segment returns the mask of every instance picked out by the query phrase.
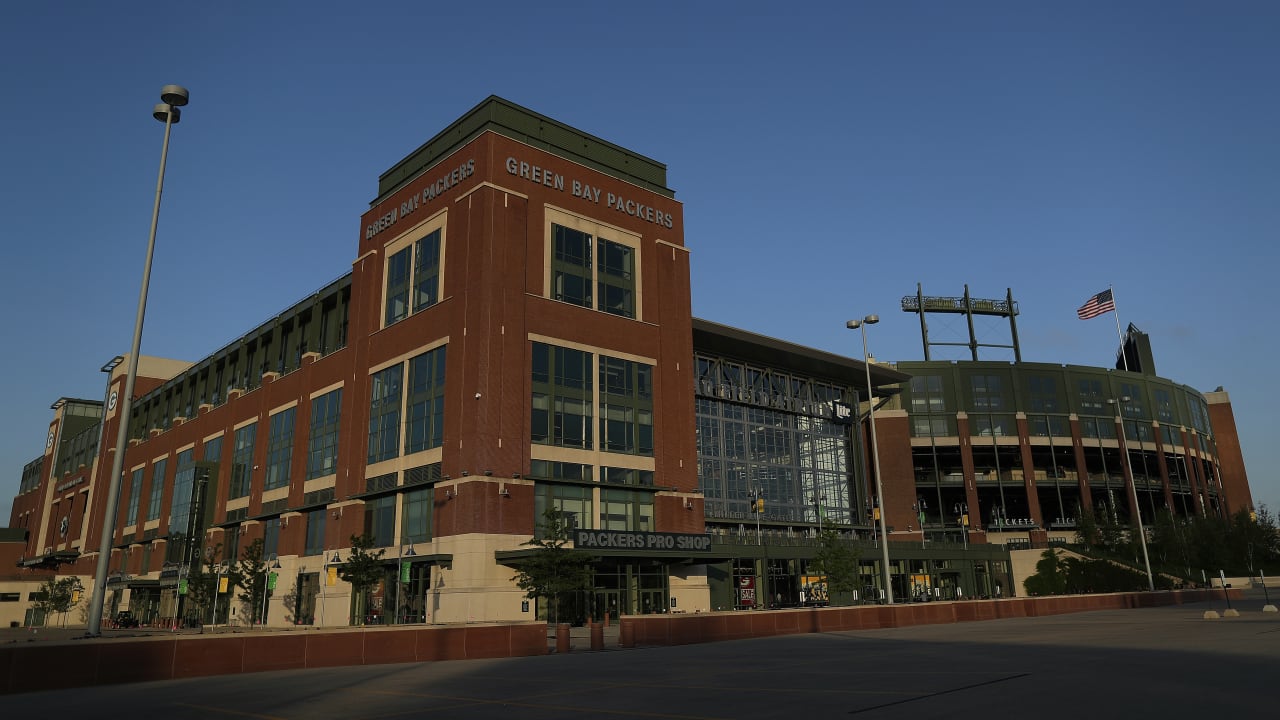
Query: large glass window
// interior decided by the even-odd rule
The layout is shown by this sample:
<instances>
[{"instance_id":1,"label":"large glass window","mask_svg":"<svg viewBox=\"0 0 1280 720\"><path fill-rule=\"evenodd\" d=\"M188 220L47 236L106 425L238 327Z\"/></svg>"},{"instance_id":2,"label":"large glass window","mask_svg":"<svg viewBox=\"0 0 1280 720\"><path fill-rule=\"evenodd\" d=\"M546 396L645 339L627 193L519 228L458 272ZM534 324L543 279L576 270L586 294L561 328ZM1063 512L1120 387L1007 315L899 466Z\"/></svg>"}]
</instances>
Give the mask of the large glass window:
<instances>
[{"instance_id":1,"label":"large glass window","mask_svg":"<svg viewBox=\"0 0 1280 720\"><path fill-rule=\"evenodd\" d=\"M125 526L131 526L136 524L139 512L144 470L141 467L133 472L131 481L129 502Z\"/></svg>"},{"instance_id":2,"label":"large glass window","mask_svg":"<svg viewBox=\"0 0 1280 720\"><path fill-rule=\"evenodd\" d=\"M307 523L304 556L322 555L325 549L325 529L328 509L322 508L307 512Z\"/></svg>"},{"instance_id":3,"label":"large glass window","mask_svg":"<svg viewBox=\"0 0 1280 720\"><path fill-rule=\"evenodd\" d=\"M552 225L552 283L554 299L586 307L593 307L591 259L592 251L592 237L585 233L557 225Z\"/></svg>"},{"instance_id":4,"label":"large glass window","mask_svg":"<svg viewBox=\"0 0 1280 720\"><path fill-rule=\"evenodd\" d=\"M442 346L409 360L409 379L405 449L406 455L442 445L444 424L445 347Z\"/></svg>"},{"instance_id":5,"label":"large glass window","mask_svg":"<svg viewBox=\"0 0 1280 720\"><path fill-rule=\"evenodd\" d=\"M289 408L270 416L267 465L264 486L265 490L288 486L292 454L296 408Z\"/></svg>"},{"instance_id":6,"label":"large glass window","mask_svg":"<svg viewBox=\"0 0 1280 720\"><path fill-rule=\"evenodd\" d=\"M312 399L311 421L309 434L307 480L334 474L338 455L342 389L337 389Z\"/></svg>"},{"instance_id":7,"label":"large glass window","mask_svg":"<svg viewBox=\"0 0 1280 720\"><path fill-rule=\"evenodd\" d=\"M913 376L910 381L911 403L911 413L934 412L945 412L945 396L943 392L943 386L942 377L937 375Z\"/></svg>"},{"instance_id":8,"label":"large glass window","mask_svg":"<svg viewBox=\"0 0 1280 720\"><path fill-rule=\"evenodd\" d=\"M534 342L532 346L532 398L531 441L535 443L589 449L593 447L592 432L592 385L593 355L587 352Z\"/></svg>"},{"instance_id":9,"label":"large glass window","mask_svg":"<svg viewBox=\"0 0 1280 720\"><path fill-rule=\"evenodd\" d=\"M1101 414L1105 403L1105 399L1102 393L1102 384L1100 380L1088 379L1078 379L1077 384L1080 412L1084 414Z\"/></svg>"},{"instance_id":10,"label":"large glass window","mask_svg":"<svg viewBox=\"0 0 1280 720\"><path fill-rule=\"evenodd\" d=\"M409 308L410 276L412 257L412 247L406 248L389 256L387 260L386 273L386 293L384 325L390 325L407 317Z\"/></svg>"},{"instance_id":11,"label":"large glass window","mask_svg":"<svg viewBox=\"0 0 1280 720\"><path fill-rule=\"evenodd\" d=\"M203 460L216 463L221 461L223 442L223 435L205 441L203 448Z\"/></svg>"},{"instance_id":12,"label":"large glass window","mask_svg":"<svg viewBox=\"0 0 1280 720\"><path fill-rule=\"evenodd\" d=\"M973 410L978 411L1001 410L1004 405L1001 377L996 375L985 375L977 374L970 377L973 400Z\"/></svg>"},{"instance_id":13,"label":"large glass window","mask_svg":"<svg viewBox=\"0 0 1280 720\"><path fill-rule=\"evenodd\" d=\"M374 547L386 547L395 544L395 518L396 496L389 495L366 501L365 526L365 534L372 538Z\"/></svg>"},{"instance_id":14,"label":"large glass window","mask_svg":"<svg viewBox=\"0 0 1280 720\"><path fill-rule=\"evenodd\" d=\"M429 541L431 537L431 522L433 503L433 488L425 487L404 493L402 526L403 526L403 541L407 543L417 543Z\"/></svg>"},{"instance_id":15,"label":"large glass window","mask_svg":"<svg viewBox=\"0 0 1280 720\"><path fill-rule=\"evenodd\" d=\"M173 552L174 546L185 543L187 534L192 530L190 524L193 507L193 490L196 468L192 463L193 451L189 449L177 454L174 490L171 502L168 530L170 537L168 556L172 560L177 560L182 556Z\"/></svg>"},{"instance_id":16,"label":"large glass window","mask_svg":"<svg viewBox=\"0 0 1280 720\"><path fill-rule=\"evenodd\" d=\"M442 230L438 228L410 245L388 255L385 273L386 295L384 314L384 325L390 325L406 318L411 314L432 306L439 301L440 270Z\"/></svg>"},{"instance_id":17,"label":"large glass window","mask_svg":"<svg viewBox=\"0 0 1280 720\"><path fill-rule=\"evenodd\" d=\"M267 520L263 523L264 527L263 546L263 557L268 558L274 555L278 555L281 524L280 518L276 517Z\"/></svg>"},{"instance_id":18,"label":"large glass window","mask_svg":"<svg viewBox=\"0 0 1280 720\"><path fill-rule=\"evenodd\" d=\"M256 421L235 431L230 483L229 492L229 500L249 495L256 435Z\"/></svg>"},{"instance_id":19,"label":"large glass window","mask_svg":"<svg viewBox=\"0 0 1280 720\"><path fill-rule=\"evenodd\" d=\"M653 531L653 497L651 493L618 489L601 489L600 494L601 499L600 520L600 528L604 530L633 531Z\"/></svg>"},{"instance_id":20,"label":"large glass window","mask_svg":"<svg viewBox=\"0 0 1280 720\"><path fill-rule=\"evenodd\" d=\"M599 308L605 312L629 318L635 318L635 300L634 249L628 246L601 238L598 243L597 268Z\"/></svg>"},{"instance_id":21,"label":"large glass window","mask_svg":"<svg viewBox=\"0 0 1280 720\"><path fill-rule=\"evenodd\" d=\"M653 445L652 366L605 356L601 356L599 370L601 398L600 436L603 442L603 449L610 452L653 455Z\"/></svg>"},{"instance_id":22,"label":"large glass window","mask_svg":"<svg viewBox=\"0 0 1280 720\"><path fill-rule=\"evenodd\" d=\"M553 223L551 263L552 297L557 300L630 318L636 317L635 299L636 285L636 249L628 245Z\"/></svg>"},{"instance_id":23,"label":"large glass window","mask_svg":"<svg viewBox=\"0 0 1280 720\"><path fill-rule=\"evenodd\" d=\"M403 373L403 364L398 364L371 375L370 410L368 436L368 451L367 462L372 463L397 457L401 407L401 388Z\"/></svg>"},{"instance_id":24,"label":"large glass window","mask_svg":"<svg viewBox=\"0 0 1280 720\"><path fill-rule=\"evenodd\" d=\"M161 459L154 464L153 468L150 492L150 497L146 520L157 520L160 516L162 495L165 476L167 465L167 459Z\"/></svg>"},{"instance_id":25,"label":"large glass window","mask_svg":"<svg viewBox=\"0 0 1280 720\"><path fill-rule=\"evenodd\" d=\"M592 489L586 486L539 484L535 501L535 516L539 529L548 509L554 510L569 529L593 529L592 516Z\"/></svg>"},{"instance_id":26,"label":"large glass window","mask_svg":"<svg viewBox=\"0 0 1280 720\"><path fill-rule=\"evenodd\" d=\"M1032 375L1028 379L1028 385L1030 400L1030 412L1053 413L1060 412L1060 408L1057 391L1057 384L1055 378L1051 376Z\"/></svg>"},{"instance_id":27,"label":"large glass window","mask_svg":"<svg viewBox=\"0 0 1280 720\"><path fill-rule=\"evenodd\" d=\"M1154 393L1156 404L1157 417L1161 423L1170 423L1174 422L1175 410L1172 397L1167 389L1154 388Z\"/></svg>"},{"instance_id":28,"label":"large glass window","mask_svg":"<svg viewBox=\"0 0 1280 720\"><path fill-rule=\"evenodd\" d=\"M441 231L437 229L415 243L414 247L413 308L415 312L438 303L440 259Z\"/></svg>"}]
</instances>

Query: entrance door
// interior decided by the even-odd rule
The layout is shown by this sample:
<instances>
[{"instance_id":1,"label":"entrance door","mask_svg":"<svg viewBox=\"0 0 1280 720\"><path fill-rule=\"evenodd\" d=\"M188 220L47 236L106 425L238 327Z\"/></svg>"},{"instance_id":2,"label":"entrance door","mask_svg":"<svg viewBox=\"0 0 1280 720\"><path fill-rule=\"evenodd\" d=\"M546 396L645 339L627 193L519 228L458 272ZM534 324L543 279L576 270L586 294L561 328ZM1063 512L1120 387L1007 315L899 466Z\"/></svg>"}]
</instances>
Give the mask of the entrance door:
<instances>
[{"instance_id":1,"label":"entrance door","mask_svg":"<svg viewBox=\"0 0 1280 720\"><path fill-rule=\"evenodd\" d=\"M597 589L595 593L595 606L593 612L593 620L600 621L607 617L610 624L616 624L619 619L622 607L622 594L620 590L614 589L603 590Z\"/></svg>"},{"instance_id":2,"label":"entrance door","mask_svg":"<svg viewBox=\"0 0 1280 720\"><path fill-rule=\"evenodd\" d=\"M647 614L662 613L666 612L666 599L664 590L642 589L639 592L639 608L641 614Z\"/></svg>"}]
</instances>

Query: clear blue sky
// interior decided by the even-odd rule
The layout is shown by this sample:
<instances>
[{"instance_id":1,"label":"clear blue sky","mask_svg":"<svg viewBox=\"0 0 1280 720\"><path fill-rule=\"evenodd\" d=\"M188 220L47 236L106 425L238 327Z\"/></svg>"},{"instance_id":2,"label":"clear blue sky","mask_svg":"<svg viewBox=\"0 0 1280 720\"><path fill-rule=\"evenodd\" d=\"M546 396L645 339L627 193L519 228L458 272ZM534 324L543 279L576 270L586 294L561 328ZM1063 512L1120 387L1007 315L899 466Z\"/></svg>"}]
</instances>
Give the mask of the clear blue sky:
<instances>
[{"instance_id":1,"label":"clear blue sky","mask_svg":"<svg viewBox=\"0 0 1280 720\"><path fill-rule=\"evenodd\" d=\"M13 4L0 24L0 217L4 218L0 293L9 321L0 358L0 507L16 492L23 465L41 453L53 402L61 396L102 398L101 364L129 348L163 131L149 114L164 83L187 85L192 100L173 136L142 353L197 361L349 269L377 175L487 96L498 95L668 164L670 185L685 206L686 242L692 249L695 316L836 352L859 355L859 337L843 327L848 318L879 312L870 345L880 360L922 359L918 322L898 304L922 282L926 294L1000 298L1014 290L1024 360L1109 366L1118 342L1113 318L1077 321L1074 308L1114 284L1122 320L1151 333L1159 374L1206 392L1222 385L1231 393L1255 499L1280 509L1280 481L1267 463L1277 404L1277 332L1269 327L1280 223L1280 4L1272 2L939 2L353 3L321 2L61 2ZM979 336L1003 343L1007 324L978 326Z\"/></svg>"}]
</instances>

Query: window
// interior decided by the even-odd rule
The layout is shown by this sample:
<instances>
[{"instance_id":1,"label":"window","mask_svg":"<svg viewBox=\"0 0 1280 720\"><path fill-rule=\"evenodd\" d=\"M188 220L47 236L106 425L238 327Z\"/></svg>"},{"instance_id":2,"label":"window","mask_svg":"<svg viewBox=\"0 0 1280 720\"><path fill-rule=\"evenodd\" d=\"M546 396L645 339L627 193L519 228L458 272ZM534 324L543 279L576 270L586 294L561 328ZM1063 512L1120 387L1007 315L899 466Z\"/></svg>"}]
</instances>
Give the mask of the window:
<instances>
[{"instance_id":1,"label":"window","mask_svg":"<svg viewBox=\"0 0 1280 720\"><path fill-rule=\"evenodd\" d=\"M553 223L551 227L551 295L553 299L629 318L636 318L636 285L637 249L631 245L602 237L594 236L589 232Z\"/></svg>"},{"instance_id":2,"label":"window","mask_svg":"<svg viewBox=\"0 0 1280 720\"><path fill-rule=\"evenodd\" d=\"M160 515L162 494L167 463L167 459L161 459L154 464L152 475L149 505L146 519L149 521L158 519Z\"/></svg>"},{"instance_id":3,"label":"window","mask_svg":"<svg viewBox=\"0 0 1280 720\"><path fill-rule=\"evenodd\" d=\"M442 230L438 228L410 245L389 255L386 267L386 295L384 315L384 325L390 325L407 317L412 312L416 313L439 302L440 267Z\"/></svg>"},{"instance_id":4,"label":"window","mask_svg":"<svg viewBox=\"0 0 1280 720\"><path fill-rule=\"evenodd\" d=\"M365 534L372 538L374 547L386 547L395 544L395 516L396 498L394 494L366 501L365 526L364 530Z\"/></svg>"},{"instance_id":5,"label":"window","mask_svg":"<svg viewBox=\"0 0 1280 720\"><path fill-rule=\"evenodd\" d=\"M197 468L192 464L193 451L189 449L179 453L176 457L176 469L168 528L170 539L166 546L166 560L178 562L185 558L190 534L196 529L192 526L193 514L196 510L194 488Z\"/></svg>"},{"instance_id":6,"label":"window","mask_svg":"<svg viewBox=\"0 0 1280 720\"><path fill-rule=\"evenodd\" d=\"M1097 380L1087 379L1079 379L1077 383L1080 408L1081 413L1101 414L1104 404L1101 382Z\"/></svg>"},{"instance_id":7,"label":"window","mask_svg":"<svg viewBox=\"0 0 1280 720\"><path fill-rule=\"evenodd\" d=\"M144 470L140 468L133 472L130 488L130 494L128 510L125 525L131 526L136 524L138 517Z\"/></svg>"},{"instance_id":8,"label":"window","mask_svg":"<svg viewBox=\"0 0 1280 720\"><path fill-rule=\"evenodd\" d=\"M974 375L970 377L973 396L973 408L978 411L987 410L999 410L1003 408L1003 401L1001 377L993 375Z\"/></svg>"},{"instance_id":9,"label":"window","mask_svg":"<svg viewBox=\"0 0 1280 720\"><path fill-rule=\"evenodd\" d=\"M1060 412L1055 378L1051 376L1033 376L1028 377L1028 386L1030 398L1030 412L1047 413Z\"/></svg>"},{"instance_id":10,"label":"window","mask_svg":"<svg viewBox=\"0 0 1280 720\"><path fill-rule=\"evenodd\" d=\"M531 441L535 443L587 449L593 448L592 429L592 385L593 355L587 352L534 342L532 346L532 398Z\"/></svg>"},{"instance_id":11,"label":"window","mask_svg":"<svg viewBox=\"0 0 1280 720\"><path fill-rule=\"evenodd\" d=\"M653 496L648 492L613 489L601 489L600 529L624 531L651 531L653 527Z\"/></svg>"},{"instance_id":12,"label":"window","mask_svg":"<svg viewBox=\"0 0 1280 720\"><path fill-rule=\"evenodd\" d=\"M429 541L431 537L431 521L433 505L433 488L425 487L405 493L402 523L403 529L403 541L407 543L416 543Z\"/></svg>"},{"instance_id":13,"label":"window","mask_svg":"<svg viewBox=\"0 0 1280 720\"><path fill-rule=\"evenodd\" d=\"M1154 394L1156 403L1157 417L1162 423L1170 423L1174 422L1174 407L1172 397L1168 390L1156 388Z\"/></svg>"},{"instance_id":14,"label":"window","mask_svg":"<svg viewBox=\"0 0 1280 720\"><path fill-rule=\"evenodd\" d=\"M545 484L537 486L537 495L535 501L535 521L540 534L542 530L542 525L546 511L550 509L556 512L569 529L593 529L592 516L592 487L581 486Z\"/></svg>"},{"instance_id":15,"label":"window","mask_svg":"<svg viewBox=\"0 0 1280 720\"><path fill-rule=\"evenodd\" d=\"M244 497L249 494L256 435L256 421L235 431L234 444L229 491L229 499Z\"/></svg>"},{"instance_id":16,"label":"window","mask_svg":"<svg viewBox=\"0 0 1280 720\"><path fill-rule=\"evenodd\" d=\"M445 347L442 346L409 360L409 380L406 425L405 453L409 454L441 446L443 440L445 369Z\"/></svg>"},{"instance_id":17,"label":"window","mask_svg":"<svg viewBox=\"0 0 1280 720\"><path fill-rule=\"evenodd\" d=\"M912 377L910 382L911 402L911 413L934 412L945 412L945 397L943 393L942 376L931 375Z\"/></svg>"},{"instance_id":18,"label":"window","mask_svg":"<svg viewBox=\"0 0 1280 720\"><path fill-rule=\"evenodd\" d=\"M602 481L611 484L635 485L653 487L653 471L612 467L601 467L601 473Z\"/></svg>"},{"instance_id":19,"label":"window","mask_svg":"<svg viewBox=\"0 0 1280 720\"><path fill-rule=\"evenodd\" d=\"M312 406L308 455L307 480L336 473L336 462L338 454L342 389L338 389L312 399Z\"/></svg>"},{"instance_id":20,"label":"window","mask_svg":"<svg viewBox=\"0 0 1280 720\"><path fill-rule=\"evenodd\" d=\"M223 439L221 435L204 442L203 457L205 461L217 463L221 461Z\"/></svg>"},{"instance_id":21,"label":"window","mask_svg":"<svg viewBox=\"0 0 1280 720\"><path fill-rule=\"evenodd\" d=\"M270 490L288 485L293 446L294 426L296 408L289 408L270 416L267 464L263 490Z\"/></svg>"},{"instance_id":22,"label":"window","mask_svg":"<svg viewBox=\"0 0 1280 720\"><path fill-rule=\"evenodd\" d=\"M411 246L388 256L386 274L386 303L384 321L384 325L390 325L407 317L409 304L410 267L412 251Z\"/></svg>"},{"instance_id":23,"label":"window","mask_svg":"<svg viewBox=\"0 0 1280 720\"><path fill-rule=\"evenodd\" d=\"M413 297L413 312L432 306L438 302L438 296L440 261L441 230L437 229L415 243L414 248Z\"/></svg>"},{"instance_id":24,"label":"window","mask_svg":"<svg viewBox=\"0 0 1280 720\"><path fill-rule=\"evenodd\" d=\"M1124 401L1123 411L1125 418L1136 419L1147 417L1145 405L1143 401L1143 386L1139 384L1127 383L1121 383L1120 388L1120 392L1121 398L1129 398Z\"/></svg>"},{"instance_id":25,"label":"window","mask_svg":"<svg viewBox=\"0 0 1280 720\"><path fill-rule=\"evenodd\" d=\"M403 364L398 364L371 375L370 410L367 462L372 463L394 458L398 455L401 402L401 388L403 373Z\"/></svg>"},{"instance_id":26,"label":"window","mask_svg":"<svg viewBox=\"0 0 1280 720\"><path fill-rule=\"evenodd\" d=\"M20 602L21 593L15 592L6 592L4 593L0 593L0 602Z\"/></svg>"},{"instance_id":27,"label":"window","mask_svg":"<svg viewBox=\"0 0 1280 720\"><path fill-rule=\"evenodd\" d=\"M593 307L591 271L592 237L585 233L557 225L552 225L552 277L553 299L589 308Z\"/></svg>"},{"instance_id":28,"label":"window","mask_svg":"<svg viewBox=\"0 0 1280 720\"><path fill-rule=\"evenodd\" d=\"M280 518L276 517L264 521L263 552L263 558L267 558L278 555L281 524Z\"/></svg>"},{"instance_id":29,"label":"window","mask_svg":"<svg viewBox=\"0 0 1280 720\"><path fill-rule=\"evenodd\" d=\"M307 525L304 552L305 556L322 555L325 549L324 542L327 509L321 508L307 513Z\"/></svg>"},{"instance_id":30,"label":"window","mask_svg":"<svg viewBox=\"0 0 1280 720\"><path fill-rule=\"evenodd\" d=\"M652 367L644 364L605 356L601 356L599 373L601 398L600 416L600 433L604 451L646 455L653 455Z\"/></svg>"},{"instance_id":31,"label":"window","mask_svg":"<svg viewBox=\"0 0 1280 720\"><path fill-rule=\"evenodd\" d=\"M629 318L635 318L634 294L635 290L634 263L634 249L628 246L600 238L598 245L597 266L599 309L605 312Z\"/></svg>"},{"instance_id":32,"label":"window","mask_svg":"<svg viewBox=\"0 0 1280 720\"><path fill-rule=\"evenodd\" d=\"M238 560L239 544L242 529L238 526L225 528L224 534L223 557L227 560Z\"/></svg>"}]
</instances>

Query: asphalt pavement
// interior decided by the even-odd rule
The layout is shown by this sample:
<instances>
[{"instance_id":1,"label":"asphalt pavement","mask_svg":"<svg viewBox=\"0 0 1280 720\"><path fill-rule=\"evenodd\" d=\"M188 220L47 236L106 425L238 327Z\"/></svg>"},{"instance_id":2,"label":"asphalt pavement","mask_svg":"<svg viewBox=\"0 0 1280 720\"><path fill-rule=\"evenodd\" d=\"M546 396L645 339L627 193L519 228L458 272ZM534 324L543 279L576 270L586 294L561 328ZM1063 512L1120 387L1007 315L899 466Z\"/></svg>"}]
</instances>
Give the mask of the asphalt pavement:
<instances>
[{"instance_id":1,"label":"asphalt pavement","mask_svg":"<svg viewBox=\"0 0 1280 720\"><path fill-rule=\"evenodd\" d=\"M1226 610L1223 602L942 625L798 635L677 647L619 649L612 642L601 652L579 650L549 656L286 671L8 695L2 701L7 717L126 716L135 719L257 718L266 720L410 718L537 720L544 718L676 718L688 720L825 717L889 718L1082 718L1275 716L1280 710L1273 683L1280 666L1280 613L1263 613L1261 592L1232 603L1241 616L1205 620L1204 610Z\"/></svg>"}]
</instances>

